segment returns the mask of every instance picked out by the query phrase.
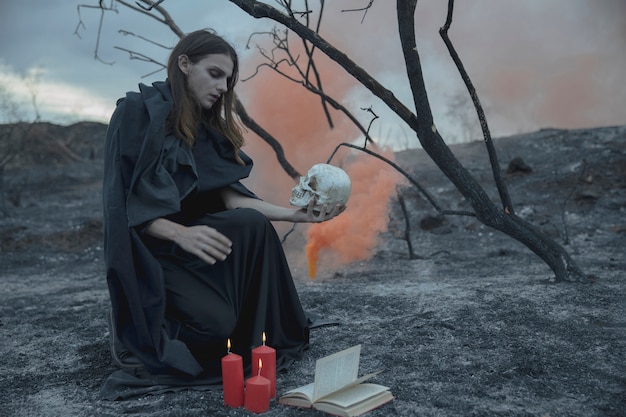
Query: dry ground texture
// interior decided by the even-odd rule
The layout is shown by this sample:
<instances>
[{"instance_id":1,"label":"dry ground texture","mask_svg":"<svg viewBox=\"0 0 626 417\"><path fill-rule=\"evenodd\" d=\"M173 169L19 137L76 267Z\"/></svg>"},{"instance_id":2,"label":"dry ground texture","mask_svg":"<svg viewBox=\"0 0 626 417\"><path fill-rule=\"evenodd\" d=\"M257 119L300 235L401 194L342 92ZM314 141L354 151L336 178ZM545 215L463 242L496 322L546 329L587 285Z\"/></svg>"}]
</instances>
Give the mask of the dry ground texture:
<instances>
[{"instance_id":1,"label":"dry ground texture","mask_svg":"<svg viewBox=\"0 0 626 417\"><path fill-rule=\"evenodd\" d=\"M361 373L385 369L374 381L390 386L396 400L368 414L374 416L626 416L626 260L626 126L584 130L548 130L495 140L503 170L514 157L521 157L533 172L506 175L516 210L563 244L593 280L587 284L553 283L551 270L525 247L467 217L442 218L411 188L405 192L416 259L408 257L404 220L397 201L392 202L389 232L382 237L373 259L327 273L310 282L299 267L294 274L305 308L342 324L313 330L311 348L306 358L278 377L278 393L312 381L315 360L358 343L362 344ZM33 153L24 152L4 172L5 215L0 220L0 417L63 416L246 416L246 410L224 408L220 391L170 393L114 402L101 400L97 394L106 376L115 370L108 351L105 315L109 304L102 264L100 190L102 125L80 124L69 127L39 126L47 134L32 142ZM398 153L398 164L411 171L445 208L463 208L467 205L420 150ZM453 146L454 153L492 190L482 142ZM316 416L322 413L272 404L268 416ZM51 147L52 132L58 130L66 140ZM300 245L287 240L288 253L302 251Z\"/></svg>"}]
</instances>

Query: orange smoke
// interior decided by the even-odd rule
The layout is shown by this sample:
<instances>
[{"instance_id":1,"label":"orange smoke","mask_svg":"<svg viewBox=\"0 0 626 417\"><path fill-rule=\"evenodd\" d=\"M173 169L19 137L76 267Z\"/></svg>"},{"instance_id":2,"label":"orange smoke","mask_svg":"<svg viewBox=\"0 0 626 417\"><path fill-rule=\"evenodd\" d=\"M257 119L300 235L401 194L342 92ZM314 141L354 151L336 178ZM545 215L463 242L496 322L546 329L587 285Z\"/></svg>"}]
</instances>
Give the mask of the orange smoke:
<instances>
[{"instance_id":1,"label":"orange smoke","mask_svg":"<svg viewBox=\"0 0 626 417\"><path fill-rule=\"evenodd\" d=\"M308 91L302 86L274 73L266 67L262 67L261 73L249 81L244 82L238 92L251 117L280 142L289 163L303 176L314 163L325 162L339 143L352 141L358 134L357 128L342 114L330 108L334 128L330 128L318 96ZM268 144L249 132L244 151L254 158L255 168L249 182L253 189L262 190L261 197L280 205L288 204L291 188L297 183L298 179L289 178L278 163L275 152ZM321 74L324 89L334 98L341 100L356 83L335 64L320 56L316 63ZM252 62L245 62L246 73L251 73L258 63Z\"/></svg>"},{"instance_id":2,"label":"orange smoke","mask_svg":"<svg viewBox=\"0 0 626 417\"><path fill-rule=\"evenodd\" d=\"M304 176L313 164L326 161L340 142L353 142L361 133L345 115L329 108L335 127L330 128L320 103L320 98L299 85L273 73L265 67L260 75L242 84L238 92L250 115L281 143L288 161ZM309 226L306 248L307 263L310 276L315 276L319 256L324 252L324 266L336 266L368 258L375 246L378 234L388 229L387 203L400 177L385 163L363 153L350 154L350 163L342 163L345 147L333 159L332 164L343 167L352 179L352 194L345 213L330 222ZM255 167L246 184L262 198L278 205L287 206L291 191L299 179L289 178L277 161L274 151L263 141L249 133L244 150L255 160ZM334 98L340 100L349 95L356 82L334 63L320 55L316 61L326 91ZM257 65L253 62L245 62L242 67L248 70L241 75L244 79ZM361 113L354 113L366 125L369 119ZM280 234L289 225L278 223L277 228ZM290 251L297 237L291 237ZM393 159L391 151L385 154L386 158ZM298 229L304 232L308 229L303 225ZM304 242L296 250L305 249ZM303 264L304 259L298 259L298 263Z\"/></svg>"},{"instance_id":3,"label":"orange smoke","mask_svg":"<svg viewBox=\"0 0 626 417\"><path fill-rule=\"evenodd\" d=\"M401 178L399 174L383 162L361 153L356 159L344 168L351 178L352 182L352 193L345 212L338 217L328 222L311 225L308 231L308 242L306 246L306 251L309 277L314 278L317 273L317 265L321 251L331 251L334 258L329 263L345 264L369 258L376 245L378 235L388 230L388 202ZM392 160L392 153L388 152L385 156Z\"/></svg>"}]
</instances>

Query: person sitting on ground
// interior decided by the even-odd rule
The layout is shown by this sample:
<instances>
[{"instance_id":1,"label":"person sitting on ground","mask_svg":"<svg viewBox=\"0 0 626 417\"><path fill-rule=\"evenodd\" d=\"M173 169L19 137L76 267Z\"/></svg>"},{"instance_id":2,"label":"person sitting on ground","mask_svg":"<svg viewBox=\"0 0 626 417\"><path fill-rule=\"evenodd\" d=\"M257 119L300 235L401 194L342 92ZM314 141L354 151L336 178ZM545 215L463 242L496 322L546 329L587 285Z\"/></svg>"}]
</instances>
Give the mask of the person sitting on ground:
<instances>
[{"instance_id":1,"label":"person sitting on ground","mask_svg":"<svg viewBox=\"0 0 626 417\"><path fill-rule=\"evenodd\" d=\"M263 331L267 336L267 344L277 349L277 364L279 368L301 357L309 342L309 328L279 238L270 221L319 222L330 220L344 211L345 207L334 206L331 211L278 206L262 200L240 182L251 173L252 160L241 150L244 140L233 110L239 63L236 52L228 42L210 30L199 30L184 36L171 52L167 67L167 79L148 86L141 84L138 92L130 92L118 102L107 131L103 188L106 275L112 305L110 318L113 354L122 368L129 372L171 376L189 380L206 376L220 377L220 358L226 354L227 339L231 339L232 351L241 355L248 368L251 349L260 344Z\"/></svg>"}]
</instances>

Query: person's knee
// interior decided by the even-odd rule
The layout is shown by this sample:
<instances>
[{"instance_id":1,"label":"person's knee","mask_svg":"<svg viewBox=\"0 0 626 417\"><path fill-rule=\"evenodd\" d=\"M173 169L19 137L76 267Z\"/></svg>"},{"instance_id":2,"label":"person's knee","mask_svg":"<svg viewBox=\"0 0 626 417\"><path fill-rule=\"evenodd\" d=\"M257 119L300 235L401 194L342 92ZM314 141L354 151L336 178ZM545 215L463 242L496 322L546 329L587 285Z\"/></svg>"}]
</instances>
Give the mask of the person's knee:
<instances>
[{"instance_id":1,"label":"person's knee","mask_svg":"<svg viewBox=\"0 0 626 417\"><path fill-rule=\"evenodd\" d=\"M189 322L188 325L192 330L196 331L199 335L203 335L209 339L214 340L226 340L232 333L236 326L237 320L234 314L226 313L217 315L205 314L197 314L193 321Z\"/></svg>"},{"instance_id":2,"label":"person's knee","mask_svg":"<svg viewBox=\"0 0 626 417\"><path fill-rule=\"evenodd\" d=\"M255 209L249 208L239 208L232 211L229 220L231 230L234 229L247 235L257 236L262 236L266 234L268 229L272 227L270 221L262 213Z\"/></svg>"},{"instance_id":3,"label":"person's knee","mask_svg":"<svg viewBox=\"0 0 626 417\"><path fill-rule=\"evenodd\" d=\"M265 225L270 221L262 213L255 209L251 208L241 208L236 210L239 218L238 220L243 223L254 225Z\"/></svg>"}]
</instances>

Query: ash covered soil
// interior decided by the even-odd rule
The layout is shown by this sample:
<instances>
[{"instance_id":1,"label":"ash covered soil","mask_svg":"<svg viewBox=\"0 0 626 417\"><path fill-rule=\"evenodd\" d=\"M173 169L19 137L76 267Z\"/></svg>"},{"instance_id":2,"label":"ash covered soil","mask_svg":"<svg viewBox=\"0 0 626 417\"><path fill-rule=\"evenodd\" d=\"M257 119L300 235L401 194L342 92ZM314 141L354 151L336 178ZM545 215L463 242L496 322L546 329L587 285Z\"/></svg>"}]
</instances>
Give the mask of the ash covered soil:
<instances>
[{"instance_id":1,"label":"ash covered soil","mask_svg":"<svg viewBox=\"0 0 626 417\"><path fill-rule=\"evenodd\" d=\"M579 130L548 130L494 140L503 171L516 156L532 169L504 175L516 210L564 246L590 278L588 283L555 283L550 269L526 247L469 217L441 217L412 187L404 188L403 194L410 221L410 238L414 256L409 256L405 220L398 200L390 202L389 231L382 235L372 259L333 270L322 269L313 282L305 276L306 269L294 261L294 275L304 308L341 324L312 330L310 350L304 359L278 377L278 393L313 381L314 360L356 344L362 344L360 374L385 369L373 381L389 386L396 400L368 414L374 416L626 416L626 154L626 126ZM0 220L0 416L249 416L249 412L223 407L221 391L191 391L145 396L124 401L101 401L98 392L106 377L116 369L110 357L105 317L109 304L102 259L100 189L103 125L82 123L66 127L41 124L27 132L30 145L4 170L4 214ZM412 174L445 209L468 209L465 202L422 151L413 150L397 153L397 163ZM483 142L451 146L454 153L496 199ZM267 416L323 416L319 412L281 406L274 401ZM303 242L290 236L284 245L290 258L299 259Z\"/></svg>"}]
</instances>

